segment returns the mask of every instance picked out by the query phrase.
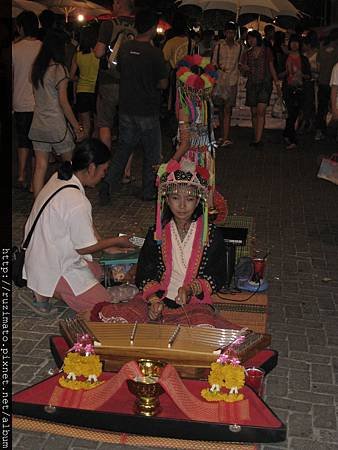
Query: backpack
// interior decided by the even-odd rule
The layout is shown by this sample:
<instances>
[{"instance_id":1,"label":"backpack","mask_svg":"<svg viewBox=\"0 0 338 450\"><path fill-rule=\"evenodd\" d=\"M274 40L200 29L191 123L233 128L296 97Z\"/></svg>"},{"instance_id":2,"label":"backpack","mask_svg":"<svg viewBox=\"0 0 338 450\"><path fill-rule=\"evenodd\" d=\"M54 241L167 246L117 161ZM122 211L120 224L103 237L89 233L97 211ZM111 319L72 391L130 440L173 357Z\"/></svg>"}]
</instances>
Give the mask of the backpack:
<instances>
[{"instance_id":1,"label":"backpack","mask_svg":"<svg viewBox=\"0 0 338 450\"><path fill-rule=\"evenodd\" d=\"M183 43L179 45L175 48L174 53L173 59L174 67L176 67L178 62L182 60L185 56L194 54L196 49L195 47L195 43L190 37L186 37L188 38Z\"/></svg>"},{"instance_id":2,"label":"backpack","mask_svg":"<svg viewBox=\"0 0 338 450\"><path fill-rule=\"evenodd\" d=\"M115 18L112 20L113 26L113 31L110 45L109 46L109 51L107 60L108 64L108 69L115 79L119 79L120 75L117 69L117 62L119 51L121 47L126 41L135 39L137 34L136 30L132 24L128 21L123 18Z\"/></svg>"}]
</instances>

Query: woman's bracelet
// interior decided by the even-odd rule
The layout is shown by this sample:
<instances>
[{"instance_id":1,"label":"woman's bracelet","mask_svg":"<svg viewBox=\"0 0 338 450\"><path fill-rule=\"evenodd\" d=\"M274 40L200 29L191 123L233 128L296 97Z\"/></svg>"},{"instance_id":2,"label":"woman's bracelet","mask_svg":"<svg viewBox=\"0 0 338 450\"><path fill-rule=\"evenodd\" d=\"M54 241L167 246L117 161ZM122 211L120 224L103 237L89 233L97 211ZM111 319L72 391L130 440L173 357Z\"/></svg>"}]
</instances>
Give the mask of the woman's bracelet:
<instances>
[{"instance_id":1,"label":"woman's bracelet","mask_svg":"<svg viewBox=\"0 0 338 450\"><path fill-rule=\"evenodd\" d=\"M192 281L189 286L192 294L194 296L199 295L202 291L201 285L199 281L196 279Z\"/></svg>"}]
</instances>

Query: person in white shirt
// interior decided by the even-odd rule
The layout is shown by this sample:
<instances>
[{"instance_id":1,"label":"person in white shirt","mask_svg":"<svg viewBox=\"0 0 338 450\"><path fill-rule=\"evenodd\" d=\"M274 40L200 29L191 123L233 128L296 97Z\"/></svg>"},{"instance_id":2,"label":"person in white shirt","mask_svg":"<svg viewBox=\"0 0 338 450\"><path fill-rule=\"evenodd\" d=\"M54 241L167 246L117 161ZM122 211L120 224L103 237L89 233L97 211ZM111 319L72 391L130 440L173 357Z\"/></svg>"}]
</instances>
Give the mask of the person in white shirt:
<instances>
[{"instance_id":1,"label":"person in white shirt","mask_svg":"<svg viewBox=\"0 0 338 450\"><path fill-rule=\"evenodd\" d=\"M330 82L331 92L331 101L332 121L335 121L334 122L338 121L338 61L333 68L332 70Z\"/></svg>"},{"instance_id":2,"label":"person in white shirt","mask_svg":"<svg viewBox=\"0 0 338 450\"><path fill-rule=\"evenodd\" d=\"M38 28L39 24L37 16L32 11L23 11L16 19L16 24L20 37L18 41L12 44L13 96L12 101L18 146L17 150L18 158L18 170L17 187L25 189L28 186L26 172L26 168L29 154L32 149L32 143L28 136L29 130L32 122L35 103L31 78L31 74L32 66L41 47L41 43L37 38Z\"/></svg>"},{"instance_id":3,"label":"person in white shirt","mask_svg":"<svg viewBox=\"0 0 338 450\"><path fill-rule=\"evenodd\" d=\"M67 185L73 186L57 193L46 206L38 220L25 254L25 262L23 270L23 276L27 281L27 287L32 291L26 290L19 295L19 299L29 308L41 316L48 316L57 310L51 308L50 297L60 298L77 312L89 309L99 302L111 300L111 295L100 283L98 279L102 272L99 265L92 261L92 254L101 250L110 251L116 251L116 247L122 247L127 251L133 247L128 237L112 237L104 239L100 237L93 224L91 205L85 194L85 186L93 187L100 182L108 168L110 157L110 152L103 142L96 139L86 139L77 145L71 162L67 161L63 163L58 172L54 174L40 192L36 199L29 217L25 226L25 240L37 215L48 198L59 189Z\"/></svg>"}]
</instances>

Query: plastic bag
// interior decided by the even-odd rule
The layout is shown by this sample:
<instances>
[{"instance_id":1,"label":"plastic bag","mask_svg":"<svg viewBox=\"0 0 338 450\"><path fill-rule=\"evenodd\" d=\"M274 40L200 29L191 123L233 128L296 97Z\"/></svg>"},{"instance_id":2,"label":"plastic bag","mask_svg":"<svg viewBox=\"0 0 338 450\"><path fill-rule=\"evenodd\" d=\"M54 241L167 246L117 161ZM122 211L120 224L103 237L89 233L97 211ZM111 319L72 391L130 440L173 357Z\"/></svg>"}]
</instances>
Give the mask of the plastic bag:
<instances>
[{"instance_id":1,"label":"plastic bag","mask_svg":"<svg viewBox=\"0 0 338 450\"><path fill-rule=\"evenodd\" d=\"M217 81L216 83L212 93L212 101L215 106L219 106L224 104L227 101L231 94L231 87L226 83L226 79L225 74L223 71L219 70L217 71L218 75Z\"/></svg>"},{"instance_id":2,"label":"plastic bag","mask_svg":"<svg viewBox=\"0 0 338 450\"><path fill-rule=\"evenodd\" d=\"M318 178L324 179L338 185L338 153L333 153L330 158L322 158L321 164L317 175Z\"/></svg>"},{"instance_id":3,"label":"plastic bag","mask_svg":"<svg viewBox=\"0 0 338 450\"><path fill-rule=\"evenodd\" d=\"M272 108L271 115L273 118L282 119L286 119L287 117L287 111L286 106L282 98L280 97L278 97L275 102Z\"/></svg>"},{"instance_id":4,"label":"plastic bag","mask_svg":"<svg viewBox=\"0 0 338 450\"><path fill-rule=\"evenodd\" d=\"M114 303L118 303L127 301L131 299L139 292L138 288L134 285L130 284L122 284L124 285L114 286L107 288L112 297L111 302Z\"/></svg>"}]
</instances>

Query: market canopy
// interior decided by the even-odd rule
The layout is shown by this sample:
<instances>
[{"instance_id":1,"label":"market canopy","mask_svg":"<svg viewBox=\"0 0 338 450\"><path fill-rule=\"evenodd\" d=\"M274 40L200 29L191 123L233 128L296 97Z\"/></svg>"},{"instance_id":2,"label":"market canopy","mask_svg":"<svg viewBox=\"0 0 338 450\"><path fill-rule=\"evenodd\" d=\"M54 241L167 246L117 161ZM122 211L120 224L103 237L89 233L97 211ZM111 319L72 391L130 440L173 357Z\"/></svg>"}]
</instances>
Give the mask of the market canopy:
<instances>
[{"instance_id":1,"label":"market canopy","mask_svg":"<svg viewBox=\"0 0 338 450\"><path fill-rule=\"evenodd\" d=\"M252 13L273 18L280 15L285 15L295 17L299 17L301 13L294 5L287 0L210 0L176 0L181 4L178 6L185 6L190 5L199 7L204 11L215 9L230 11L236 14L236 21L239 15Z\"/></svg>"},{"instance_id":2,"label":"market canopy","mask_svg":"<svg viewBox=\"0 0 338 450\"><path fill-rule=\"evenodd\" d=\"M34 12L38 16L43 10L47 9L46 6L45 6L40 3L34 1L26 0L12 0L12 17L16 17L22 12L25 10Z\"/></svg>"},{"instance_id":3,"label":"market canopy","mask_svg":"<svg viewBox=\"0 0 338 450\"><path fill-rule=\"evenodd\" d=\"M60 14L64 14L67 22L70 15L80 15L80 14L88 16L88 15L96 17L101 15L110 14L111 12L110 10L88 0L37 0L38 2L54 12Z\"/></svg>"}]
</instances>

